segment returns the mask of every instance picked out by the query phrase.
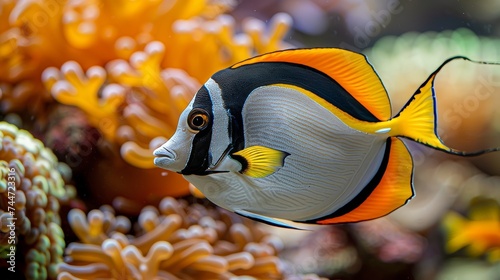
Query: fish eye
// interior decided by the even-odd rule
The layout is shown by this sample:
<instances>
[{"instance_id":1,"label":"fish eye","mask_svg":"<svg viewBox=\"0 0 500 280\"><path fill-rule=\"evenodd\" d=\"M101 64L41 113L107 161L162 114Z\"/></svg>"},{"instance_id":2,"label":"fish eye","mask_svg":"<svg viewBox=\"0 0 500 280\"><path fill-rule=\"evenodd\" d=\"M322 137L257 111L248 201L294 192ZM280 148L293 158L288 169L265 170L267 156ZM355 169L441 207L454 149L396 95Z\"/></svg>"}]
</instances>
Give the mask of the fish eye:
<instances>
[{"instance_id":1,"label":"fish eye","mask_svg":"<svg viewBox=\"0 0 500 280\"><path fill-rule=\"evenodd\" d=\"M189 128L195 131L200 131L207 127L207 126L209 122L209 116L207 111L203 109L199 108L195 108L190 112L187 119Z\"/></svg>"}]
</instances>

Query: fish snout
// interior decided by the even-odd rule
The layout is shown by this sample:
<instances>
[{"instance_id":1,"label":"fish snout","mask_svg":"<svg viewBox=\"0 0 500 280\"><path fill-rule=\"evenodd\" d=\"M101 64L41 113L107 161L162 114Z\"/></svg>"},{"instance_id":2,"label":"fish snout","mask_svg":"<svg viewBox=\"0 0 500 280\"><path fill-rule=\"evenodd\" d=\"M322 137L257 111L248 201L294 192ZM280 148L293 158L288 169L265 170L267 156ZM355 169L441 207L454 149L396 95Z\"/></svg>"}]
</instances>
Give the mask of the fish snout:
<instances>
[{"instance_id":1,"label":"fish snout","mask_svg":"<svg viewBox=\"0 0 500 280\"><path fill-rule=\"evenodd\" d=\"M155 157L154 162L155 165L159 167L167 169L171 169L171 165L176 161L177 157L177 156L175 152L163 146L162 146L158 148L153 152L153 153Z\"/></svg>"}]
</instances>

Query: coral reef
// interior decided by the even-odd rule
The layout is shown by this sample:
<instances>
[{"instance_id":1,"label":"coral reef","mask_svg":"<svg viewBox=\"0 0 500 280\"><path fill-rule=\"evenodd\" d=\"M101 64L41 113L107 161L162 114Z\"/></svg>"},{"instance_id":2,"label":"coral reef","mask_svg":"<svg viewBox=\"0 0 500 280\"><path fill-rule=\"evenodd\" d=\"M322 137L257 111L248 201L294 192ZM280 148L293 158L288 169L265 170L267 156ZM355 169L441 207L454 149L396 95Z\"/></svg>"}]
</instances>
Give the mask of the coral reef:
<instances>
[{"instance_id":1,"label":"coral reef","mask_svg":"<svg viewBox=\"0 0 500 280\"><path fill-rule=\"evenodd\" d=\"M60 70L52 67L48 68L44 71L42 79L56 100L64 104L76 106L84 111L87 115L90 123L100 131L106 140L121 147L122 155L125 160L136 167L145 168L153 168L153 161L152 150L162 141L174 132L176 125L177 117L190 100L192 94L199 88L200 84L180 69L168 69L162 70L159 65L164 53L164 45L158 41L147 44L144 51L134 53L129 62L122 60L115 60L106 65L107 70L99 66L92 66L85 73L76 61L65 62Z\"/></svg>"},{"instance_id":2,"label":"coral reef","mask_svg":"<svg viewBox=\"0 0 500 280\"><path fill-rule=\"evenodd\" d=\"M153 38L162 37L165 43L176 33L170 28L176 20L196 17L213 18L231 8L233 1L204 1L200 0L184 1L156 1L138 2L123 0L110 2L101 0L93 1L63 1L47 0L37 1L30 0L26 1L2 1L0 30L1 34L0 43L2 47L2 71L0 76L10 82L16 82L22 79L38 79L42 71L49 66L59 66L69 60L77 60L85 69L95 65L99 65L116 58L125 58L138 48L139 50Z\"/></svg>"},{"instance_id":3,"label":"coral reef","mask_svg":"<svg viewBox=\"0 0 500 280\"><path fill-rule=\"evenodd\" d=\"M234 279L245 276L249 279L320 279L313 275L307 276L287 275L282 269L282 262L277 255L284 245L276 236L268 234L254 223L220 209L195 203L189 205L184 201L167 197L162 200L158 208L150 206L143 208L134 227L128 218L116 215L111 207L105 205L86 214L80 210L72 210L69 215L69 223L81 242L70 243L66 250L65 262L59 266L59 280L100 278L131 279ZM131 234L132 227L135 234Z\"/></svg>"},{"instance_id":4,"label":"coral reef","mask_svg":"<svg viewBox=\"0 0 500 280\"><path fill-rule=\"evenodd\" d=\"M13 245L18 256L23 256L24 261L18 261L18 265L25 263L24 271L27 279L38 279L55 278L57 265L62 261L63 251L65 247L64 234L61 228L60 205L69 204L76 195L74 187L66 183L71 177L71 170L64 164L58 162L54 154L28 132L20 129L11 124L0 122L0 175L0 243L2 247L2 258L9 260L6 252L10 252ZM13 230L15 230L15 239L11 239Z\"/></svg>"}]
</instances>

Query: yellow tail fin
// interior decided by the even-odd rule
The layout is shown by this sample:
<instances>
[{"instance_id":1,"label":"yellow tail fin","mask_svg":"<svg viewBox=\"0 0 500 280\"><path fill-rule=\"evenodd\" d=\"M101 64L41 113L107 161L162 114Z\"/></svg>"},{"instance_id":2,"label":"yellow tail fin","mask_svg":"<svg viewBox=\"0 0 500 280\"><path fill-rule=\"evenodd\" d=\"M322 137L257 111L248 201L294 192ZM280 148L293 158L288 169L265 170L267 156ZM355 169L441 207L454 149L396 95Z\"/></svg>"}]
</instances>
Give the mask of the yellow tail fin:
<instances>
[{"instance_id":1,"label":"yellow tail fin","mask_svg":"<svg viewBox=\"0 0 500 280\"><path fill-rule=\"evenodd\" d=\"M464 59L472 62L484 64L498 64L474 61L462 56L457 56L448 59L437 68L414 94L399 113L399 114L389 121L392 122L391 131L391 136L402 136L436 149L444 151L448 153L466 156L473 156L500 150L500 147L482 150L474 152L465 152L448 147L439 137L437 133L437 114L435 98L434 83L435 78L439 71L448 63L457 59Z\"/></svg>"}]
</instances>

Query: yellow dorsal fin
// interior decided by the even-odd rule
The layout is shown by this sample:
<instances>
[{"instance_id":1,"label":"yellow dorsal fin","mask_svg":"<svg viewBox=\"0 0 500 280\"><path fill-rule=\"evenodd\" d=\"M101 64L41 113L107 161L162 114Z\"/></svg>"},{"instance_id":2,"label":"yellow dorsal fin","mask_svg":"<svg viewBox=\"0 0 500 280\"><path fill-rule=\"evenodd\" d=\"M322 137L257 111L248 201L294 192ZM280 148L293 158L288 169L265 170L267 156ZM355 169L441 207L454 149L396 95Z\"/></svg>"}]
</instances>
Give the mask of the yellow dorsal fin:
<instances>
[{"instance_id":1,"label":"yellow dorsal fin","mask_svg":"<svg viewBox=\"0 0 500 280\"><path fill-rule=\"evenodd\" d=\"M248 59L232 66L231 68L235 68L246 65L262 62L284 62L304 65L313 68L326 74L336 81L378 119L383 121L391 118L391 107L389 98L385 89L380 79L373 68L369 63L364 55L346 50L334 48L315 48L311 49L294 49L274 52Z\"/></svg>"},{"instance_id":2,"label":"yellow dorsal fin","mask_svg":"<svg viewBox=\"0 0 500 280\"><path fill-rule=\"evenodd\" d=\"M262 178L271 175L284 165L284 161L285 157L289 155L288 153L270 148L262 146L251 146L231 155L237 159L238 156L242 158L241 162L243 166L242 170L240 172L248 176L256 178Z\"/></svg>"}]
</instances>

